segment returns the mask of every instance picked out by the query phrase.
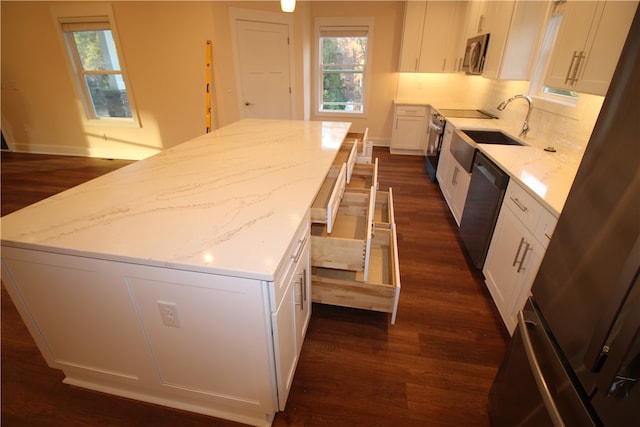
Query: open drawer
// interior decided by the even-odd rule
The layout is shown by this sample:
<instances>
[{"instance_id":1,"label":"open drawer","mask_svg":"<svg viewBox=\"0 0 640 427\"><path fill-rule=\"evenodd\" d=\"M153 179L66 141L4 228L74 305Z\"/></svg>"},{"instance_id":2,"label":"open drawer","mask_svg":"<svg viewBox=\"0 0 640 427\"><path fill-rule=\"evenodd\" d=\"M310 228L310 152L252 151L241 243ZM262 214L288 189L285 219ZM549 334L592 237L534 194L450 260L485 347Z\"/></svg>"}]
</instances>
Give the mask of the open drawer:
<instances>
[{"instance_id":1,"label":"open drawer","mask_svg":"<svg viewBox=\"0 0 640 427\"><path fill-rule=\"evenodd\" d=\"M385 225L395 224L394 207L393 201L392 188L389 188L388 192L381 191L377 191L376 198L375 208L374 213L374 221L375 225L380 226Z\"/></svg>"},{"instance_id":2,"label":"open drawer","mask_svg":"<svg viewBox=\"0 0 640 427\"><path fill-rule=\"evenodd\" d=\"M312 223L321 224L325 224L327 232L331 233L333 228L334 221L338 213L338 209L345 190L346 180L346 164L343 163L340 167L334 166L330 170L313 202L310 213L310 219Z\"/></svg>"},{"instance_id":3,"label":"open drawer","mask_svg":"<svg viewBox=\"0 0 640 427\"><path fill-rule=\"evenodd\" d=\"M312 267L312 302L349 307L391 313L391 324L395 323L401 286L400 281L396 231L395 224L391 223L388 228L376 226L371 244L370 264L368 277L366 280L362 271L357 271L342 270L318 267Z\"/></svg>"},{"instance_id":4,"label":"open drawer","mask_svg":"<svg viewBox=\"0 0 640 427\"><path fill-rule=\"evenodd\" d=\"M368 192L362 191L345 191L344 195L331 231L326 226L319 224L311 224L311 264L315 266L356 271L365 271L365 276L371 241L375 210L375 201L376 193L373 187Z\"/></svg>"},{"instance_id":5,"label":"open drawer","mask_svg":"<svg viewBox=\"0 0 640 427\"><path fill-rule=\"evenodd\" d=\"M352 175L354 166L356 162L358 144L352 139L347 139L346 136L339 150L333 163L334 166L339 166L346 163L346 182L349 183Z\"/></svg>"},{"instance_id":6,"label":"open drawer","mask_svg":"<svg viewBox=\"0 0 640 427\"><path fill-rule=\"evenodd\" d=\"M366 128L364 132L350 132L345 136L345 141L354 141L358 147L356 153L356 163L371 163L372 159L372 144L368 137L368 128Z\"/></svg>"},{"instance_id":7,"label":"open drawer","mask_svg":"<svg viewBox=\"0 0 640 427\"><path fill-rule=\"evenodd\" d=\"M347 186L347 189L368 189L372 187L378 188L378 159L376 158L374 163L356 163L354 166L350 182Z\"/></svg>"}]
</instances>

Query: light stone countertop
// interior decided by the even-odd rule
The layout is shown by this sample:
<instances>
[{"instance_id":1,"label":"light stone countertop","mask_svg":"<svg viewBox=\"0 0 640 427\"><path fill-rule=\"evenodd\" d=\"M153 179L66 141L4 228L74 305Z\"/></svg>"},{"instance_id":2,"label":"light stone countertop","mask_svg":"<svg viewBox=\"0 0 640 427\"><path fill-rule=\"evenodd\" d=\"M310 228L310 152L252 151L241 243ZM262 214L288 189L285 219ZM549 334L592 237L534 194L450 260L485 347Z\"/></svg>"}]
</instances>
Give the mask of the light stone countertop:
<instances>
[{"instance_id":1,"label":"light stone countertop","mask_svg":"<svg viewBox=\"0 0 640 427\"><path fill-rule=\"evenodd\" d=\"M304 216L311 205L350 127L350 123L246 119L201 136L56 195L1 218L2 245L111 260L266 280L272 280Z\"/></svg>"},{"instance_id":2,"label":"light stone countertop","mask_svg":"<svg viewBox=\"0 0 640 427\"><path fill-rule=\"evenodd\" d=\"M557 153L548 152L534 145L529 145L526 139L518 138L518 131L507 127L503 127L500 119L480 119L452 118L447 120L458 129L492 129L498 130L528 145L522 146L516 146L489 144L478 144L478 149L487 155L513 179L517 181L548 210L557 217L561 212L576 174L578 170L557 159Z\"/></svg>"}]
</instances>

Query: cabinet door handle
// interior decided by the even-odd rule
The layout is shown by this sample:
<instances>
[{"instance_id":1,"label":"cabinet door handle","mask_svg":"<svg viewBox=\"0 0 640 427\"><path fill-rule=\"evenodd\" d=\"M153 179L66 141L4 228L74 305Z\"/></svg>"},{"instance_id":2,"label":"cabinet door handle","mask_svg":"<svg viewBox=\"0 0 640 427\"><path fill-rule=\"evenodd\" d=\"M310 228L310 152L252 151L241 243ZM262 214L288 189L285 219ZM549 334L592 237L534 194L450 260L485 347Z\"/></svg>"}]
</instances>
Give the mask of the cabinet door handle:
<instances>
[{"instance_id":1,"label":"cabinet door handle","mask_svg":"<svg viewBox=\"0 0 640 427\"><path fill-rule=\"evenodd\" d=\"M551 234L550 234L546 232L545 231L544 235L547 239L551 240L552 237Z\"/></svg>"},{"instance_id":2,"label":"cabinet door handle","mask_svg":"<svg viewBox=\"0 0 640 427\"><path fill-rule=\"evenodd\" d=\"M564 83L570 85L574 83L571 79L572 72L574 65L575 62L578 57L578 51L574 50L570 64L566 74L566 77Z\"/></svg>"},{"instance_id":3,"label":"cabinet door handle","mask_svg":"<svg viewBox=\"0 0 640 427\"><path fill-rule=\"evenodd\" d=\"M302 274L299 274L300 296L300 304L297 303L295 304L300 306L301 311L304 311L304 308L306 300L306 269L304 269Z\"/></svg>"},{"instance_id":4,"label":"cabinet door handle","mask_svg":"<svg viewBox=\"0 0 640 427\"><path fill-rule=\"evenodd\" d=\"M516 264L523 244L525 239L522 237L519 245L515 256L513 261L512 265L514 268Z\"/></svg>"},{"instance_id":5,"label":"cabinet door handle","mask_svg":"<svg viewBox=\"0 0 640 427\"><path fill-rule=\"evenodd\" d=\"M517 274L518 273L526 268L524 267L523 267L527 254L530 250L532 250L530 243L525 243L526 246L521 260L517 270Z\"/></svg>"},{"instance_id":6,"label":"cabinet door handle","mask_svg":"<svg viewBox=\"0 0 640 427\"><path fill-rule=\"evenodd\" d=\"M579 74L580 68L584 59L585 59L584 51L580 51L579 55L578 56L578 60L575 66L573 74L571 79L572 81L571 85L572 84L576 84L579 80L578 76Z\"/></svg>"},{"instance_id":7,"label":"cabinet door handle","mask_svg":"<svg viewBox=\"0 0 640 427\"><path fill-rule=\"evenodd\" d=\"M457 185L457 178L459 171L458 167L456 166L455 165L454 173L452 179L452 185Z\"/></svg>"},{"instance_id":8,"label":"cabinet door handle","mask_svg":"<svg viewBox=\"0 0 640 427\"><path fill-rule=\"evenodd\" d=\"M510 198L514 203L521 211L525 212L529 209L517 198L510 197Z\"/></svg>"},{"instance_id":9,"label":"cabinet door handle","mask_svg":"<svg viewBox=\"0 0 640 427\"><path fill-rule=\"evenodd\" d=\"M444 58L443 63L442 69L444 72L446 68L446 64L447 60L448 59Z\"/></svg>"},{"instance_id":10,"label":"cabinet door handle","mask_svg":"<svg viewBox=\"0 0 640 427\"><path fill-rule=\"evenodd\" d=\"M303 268L302 279L302 288L303 292L302 293L303 297L303 301L306 302L307 300L307 285L306 287L307 281L307 272L306 267L304 270Z\"/></svg>"}]
</instances>

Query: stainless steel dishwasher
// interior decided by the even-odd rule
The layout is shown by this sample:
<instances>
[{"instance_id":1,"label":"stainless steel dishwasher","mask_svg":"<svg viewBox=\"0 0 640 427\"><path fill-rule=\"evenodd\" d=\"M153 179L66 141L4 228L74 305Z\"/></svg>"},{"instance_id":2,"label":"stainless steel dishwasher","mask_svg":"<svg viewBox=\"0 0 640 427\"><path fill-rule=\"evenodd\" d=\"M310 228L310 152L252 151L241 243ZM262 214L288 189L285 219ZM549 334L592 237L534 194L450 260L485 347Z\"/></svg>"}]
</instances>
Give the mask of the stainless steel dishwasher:
<instances>
[{"instance_id":1,"label":"stainless steel dishwasher","mask_svg":"<svg viewBox=\"0 0 640 427\"><path fill-rule=\"evenodd\" d=\"M509 179L508 175L484 155L480 151L476 151L473 162L471 180L459 229L461 237L468 253L475 267L482 269Z\"/></svg>"}]
</instances>

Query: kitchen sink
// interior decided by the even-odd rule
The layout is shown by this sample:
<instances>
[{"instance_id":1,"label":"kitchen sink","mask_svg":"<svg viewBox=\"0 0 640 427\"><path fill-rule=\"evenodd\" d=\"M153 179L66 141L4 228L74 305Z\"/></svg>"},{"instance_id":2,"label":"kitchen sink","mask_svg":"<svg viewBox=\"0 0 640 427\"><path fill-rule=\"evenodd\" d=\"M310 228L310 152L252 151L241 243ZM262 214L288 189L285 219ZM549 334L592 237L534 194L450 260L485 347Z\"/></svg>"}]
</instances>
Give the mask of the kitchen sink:
<instances>
[{"instance_id":1,"label":"kitchen sink","mask_svg":"<svg viewBox=\"0 0 640 427\"><path fill-rule=\"evenodd\" d=\"M474 142L479 143L483 143L505 145L523 145L522 143L511 137L505 134L500 131L492 130L463 130L462 132L471 138Z\"/></svg>"},{"instance_id":2,"label":"kitchen sink","mask_svg":"<svg viewBox=\"0 0 640 427\"><path fill-rule=\"evenodd\" d=\"M473 160L478 143L488 144L511 145L524 145L524 144L502 132L497 130L456 130L451 141L450 150L453 156L458 162L467 172L471 172L473 165Z\"/></svg>"}]
</instances>

